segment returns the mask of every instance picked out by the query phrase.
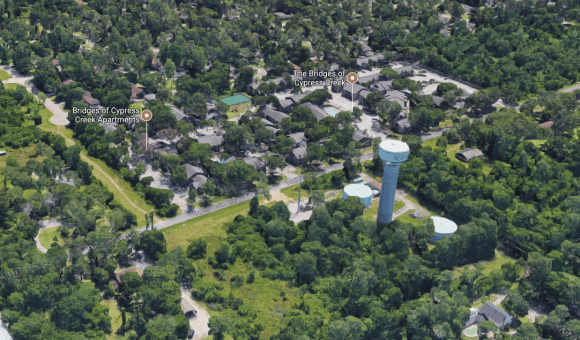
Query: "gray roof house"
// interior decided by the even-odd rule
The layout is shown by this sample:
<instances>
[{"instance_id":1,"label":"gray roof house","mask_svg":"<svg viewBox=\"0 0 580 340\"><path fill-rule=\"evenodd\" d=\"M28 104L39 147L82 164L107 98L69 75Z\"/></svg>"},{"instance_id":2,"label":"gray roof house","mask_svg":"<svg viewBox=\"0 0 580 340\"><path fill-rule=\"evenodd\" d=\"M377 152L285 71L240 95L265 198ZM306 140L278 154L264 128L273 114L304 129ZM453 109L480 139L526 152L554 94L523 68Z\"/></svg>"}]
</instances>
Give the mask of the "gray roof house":
<instances>
[{"instance_id":1,"label":"gray roof house","mask_svg":"<svg viewBox=\"0 0 580 340\"><path fill-rule=\"evenodd\" d=\"M513 317L500 308L491 303L487 303L479 308L479 314L484 315L486 319L493 321L498 328L502 328L512 322Z\"/></svg>"},{"instance_id":2,"label":"gray roof house","mask_svg":"<svg viewBox=\"0 0 580 340\"><path fill-rule=\"evenodd\" d=\"M209 144L212 148L213 149L219 151L219 150L221 146L224 142L224 140L222 136L206 136L202 137L198 137L193 139L196 140L200 143L203 144Z\"/></svg>"},{"instance_id":3,"label":"gray roof house","mask_svg":"<svg viewBox=\"0 0 580 340\"><path fill-rule=\"evenodd\" d=\"M359 94L362 90L366 90L367 89L358 84L353 84L349 86L347 83L342 89L342 96L347 97L345 98L351 99L358 100Z\"/></svg>"},{"instance_id":4,"label":"gray roof house","mask_svg":"<svg viewBox=\"0 0 580 340\"><path fill-rule=\"evenodd\" d=\"M361 85L365 85L367 83L373 83L379 81L379 80L381 76L380 72L372 75L359 77L357 83Z\"/></svg>"},{"instance_id":5,"label":"gray roof house","mask_svg":"<svg viewBox=\"0 0 580 340\"><path fill-rule=\"evenodd\" d=\"M441 106L442 102L443 104L444 99L442 97L436 96L432 96L432 97L434 101L437 106Z\"/></svg>"},{"instance_id":6,"label":"gray roof house","mask_svg":"<svg viewBox=\"0 0 580 340\"><path fill-rule=\"evenodd\" d=\"M301 107L305 107L309 108L312 113L316 118L318 122L323 119L329 117L331 117L325 110L320 107L309 102L307 102L300 105Z\"/></svg>"},{"instance_id":7,"label":"gray roof house","mask_svg":"<svg viewBox=\"0 0 580 340\"><path fill-rule=\"evenodd\" d=\"M303 161L307 154L307 149L305 146L303 147L293 149L291 153L288 155L287 160L290 163L297 166L302 164Z\"/></svg>"},{"instance_id":8,"label":"gray roof house","mask_svg":"<svg viewBox=\"0 0 580 340\"><path fill-rule=\"evenodd\" d=\"M104 127L105 131L105 133L110 133L108 132L116 131L118 124L114 122L99 122L98 125Z\"/></svg>"},{"instance_id":9,"label":"gray roof house","mask_svg":"<svg viewBox=\"0 0 580 340\"><path fill-rule=\"evenodd\" d=\"M399 77L403 77L412 76L414 73L414 69L410 66L404 66L402 67L393 69L394 71L398 73Z\"/></svg>"},{"instance_id":10,"label":"gray roof house","mask_svg":"<svg viewBox=\"0 0 580 340\"><path fill-rule=\"evenodd\" d=\"M192 187L199 193L201 193L201 191L203 184L205 184L208 180L207 176L206 176L202 174L196 174L190 179L191 183L191 187Z\"/></svg>"},{"instance_id":11,"label":"gray roof house","mask_svg":"<svg viewBox=\"0 0 580 340\"><path fill-rule=\"evenodd\" d=\"M468 162L473 159L476 158L481 158L483 157L483 153L478 149L467 148L465 149L460 151L455 154L456 158L464 162Z\"/></svg>"},{"instance_id":12,"label":"gray roof house","mask_svg":"<svg viewBox=\"0 0 580 340\"><path fill-rule=\"evenodd\" d=\"M205 172L203 168L197 166L191 165L186 163L185 165L187 178L190 179L196 175L199 174L205 174Z\"/></svg>"},{"instance_id":13,"label":"gray roof house","mask_svg":"<svg viewBox=\"0 0 580 340\"><path fill-rule=\"evenodd\" d=\"M257 171L265 171L266 167L265 168L265 163L259 159L255 157L246 157L242 160L247 164L253 166L253 168Z\"/></svg>"},{"instance_id":14,"label":"gray roof house","mask_svg":"<svg viewBox=\"0 0 580 340\"><path fill-rule=\"evenodd\" d=\"M271 105L266 105L260 110L259 114L267 120L275 124L280 123L283 119L288 118L290 118L290 116L282 112L275 110L275 108Z\"/></svg>"},{"instance_id":15,"label":"gray roof house","mask_svg":"<svg viewBox=\"0 0 580 340\"><path fill-rule=\"evenodd\" d=\"M289 134L288 137L292 138L295 142L296 146L297 146L304 143L305 141L305 136L304 132L296 132L298 133Z\"/></svg>"},{"instance_id":16,"label":"gray roof house","mask_svg":"<svg viewBox=\"0 0 580 340\"><path fill-rule=\"evenodd\" d=\"M287 84L283 77L278 77L273 79L257 82L255 81L248 85L246 91L250 96L253 92L257 90L260 84L264 83L268 84L271 82L281 87L282 90L286 89L286 87L290 84Z\"/></svg>"},{"instance_id":17,"label":"gray roof house","mask_svg":"<svg viewBox=\"0 0 580 340\"><path fill-rule=\"evenodd\" d=\"M357 58L356 65L357 63L357 68L360 70L365 69L369 69L370 65L369 61L371 61L377 64L381 64L384 60L384 56L381 54L377 54L372 56L362 57Z\"/></svg>"},{"instance_id":18,"label":"gray roof house","mask_svg":"<svg viewBox=\"0 0 580 340\"><path fill-rule=\"evenodd\" d=\"M148 103L152 100L155 100L156 99L156 95L154 94L146 94L148 95L144 95L143 100L144 98L144 101Z\"/></svg>"},{"instance_id":19,"label":"gray roof house","mask_svg":"<svg viewBox=\"0 0 580 340\"><path fill-rule=\"evenodd\" d=\"M361 49L363 53L367 56L372 56L374 53L372 49L366 44L361 44Z\"/></svg>"},{"instance_id":20,"label":"gray roof house","mask_svg":"<svg viewBox=\"0 0 580 340\"><path fill-rule=\"evenodd\" d=\"M292 14L286 14L282 12L276 12L273 14L283 20L289 19L294 15Z\"/></svg>"},{"instance_id":21,"label":"gray roof house","mask_svg":"<svg viewBox=\"0 0 580 340\"><path fill-rule=\"evenodd\" d=\"M360 130L356 130L353 136L353 139L358 143L362 143L364 144L363 147L367 147L371 145L372 141L372 138L366 135L362 132Z\"/></svg>"},{"instance_id":22,"label":"gray roof house","mask_svg":"<svg viewBox=\"0 0 580 340\"><path fill-rule=\"evenodd\" d=\"M388 80L390 81L380 81L371 85L369 88L370 91L375 92L379 92L383 94L383 95L388 91L392 89L392 80Z\"/></svg>"},{"instance_id":23,"label":"gray roof house","mask_svg":"<svg viewBox=\"0 0 580 340\"><path fill-rule=\"evenodd\" d=\"M373 93L365 88L359 92L359 102L362 106L363 105L365 100L369 94Z\"/></svg>"},{"instance_id":24,"label":"gray roof house","mask_svg":"<svg viewBox=\"0 0 580 340\"><path fill-rule=\"evenodd\" d=\"M168 106L171 110L172 114L174 115L177 121L180 121L185 119L187 121L188 116L181 110L177 107L171 104L165 104L165 106Z\"/></svg>"},{"instance_id":25,"label":"gray roof house","mask_svg":"<svg viewBox=\"0 0 580 340\"><path fill-rule=\"evenodd\" d=\"M411 124L408 118L406 118L397 121L393 123L393 127L398 133L402 134L406 133L411 130Z\"/></svg>"}]
</instances>

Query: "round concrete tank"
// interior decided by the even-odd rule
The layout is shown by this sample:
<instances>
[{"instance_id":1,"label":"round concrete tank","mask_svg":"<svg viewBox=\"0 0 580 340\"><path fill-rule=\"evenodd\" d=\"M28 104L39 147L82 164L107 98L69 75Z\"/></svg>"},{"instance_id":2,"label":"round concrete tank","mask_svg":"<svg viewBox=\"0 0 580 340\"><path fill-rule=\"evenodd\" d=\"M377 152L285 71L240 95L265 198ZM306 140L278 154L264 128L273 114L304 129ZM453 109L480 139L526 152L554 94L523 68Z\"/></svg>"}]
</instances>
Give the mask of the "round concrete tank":
<instances>
[{"instance_id":1,"label":"round concrete tank","mask_svg":"<svg viewBox=\"0 0 580 340\"><path fill-rule=\"evenodd\" d=\"M448 219L441 217L430 217L433 221L434 226L435 230L435 236L431 238L434 241L438 241L442 239L446 236L451 236L457 231L458 227L456 223Z\"/></svg>"},{"instance_id":2,"label":"round concrete tank","mask_svg":"<svg viewBox=\"0 0 580 340\"><path fill-rule=\"evenodd\" d=\"M353 196L355 197L359 197L361 202L367 207L372 204L373 193L371 188L363 184L350 184L345 187L343 193L343 200L345 200L349 197Z\"/></svg>"},{"instance_id":3,"label":"round concrete tank","mask_svg":"<svg viewBox=\"0 0 580 340\"><path fill-rule=\"evenodd\" d=\"M405 162L408 158L410 151L409 147L406 143L396 140L385 140L380 143L379 148L379 157L386 163L394 164L399 163Z\"/></svg>"}]
</instances>

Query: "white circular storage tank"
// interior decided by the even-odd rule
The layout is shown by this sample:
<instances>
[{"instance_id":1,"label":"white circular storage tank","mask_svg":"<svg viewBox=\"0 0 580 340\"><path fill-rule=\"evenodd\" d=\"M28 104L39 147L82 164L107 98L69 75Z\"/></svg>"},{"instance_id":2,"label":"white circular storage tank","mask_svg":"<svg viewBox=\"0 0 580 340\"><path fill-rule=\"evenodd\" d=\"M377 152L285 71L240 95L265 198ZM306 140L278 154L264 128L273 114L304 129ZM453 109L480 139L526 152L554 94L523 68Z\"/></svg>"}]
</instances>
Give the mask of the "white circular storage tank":
<instances>
[{"instance_id":1,"label":"white circular storage tank","mask_svg":"<svg viewBox=\"0 0 580 340\"><path fill-rule=\"evenodd\" d=\"M379 156L384 162L389 163L401 163L405 162L408 158L410 151L409 146L405 143L401 141L388 139L383 141L379 144Z\"/></svg>"},{"instance_id":2,"label":"white circular storage tank","mask_svg":"<svg viewBox=\"0 0 580 340\"><path fill-rule=\"evenodd\" d=\"M430 217L433 221L435 232L435 236L431 238L434 241L439 241L444 237L453 235L457 231L458 227L456 223L448 219L441 217Z\"/></svg>"},{"instance_id":3,"label":"white circular storage tank","mask_svg":"<svg viewBox=\"0 0 580 340\"><path fill-rule=\"evenodd\" d=\"M371 188L363 184L350 184L345 187L343 193L343 200L345 200L349 197L353 196L355 197L359 197L361 202L367 207L372 204L373 193Z\"/></svg>"}]
</instances>

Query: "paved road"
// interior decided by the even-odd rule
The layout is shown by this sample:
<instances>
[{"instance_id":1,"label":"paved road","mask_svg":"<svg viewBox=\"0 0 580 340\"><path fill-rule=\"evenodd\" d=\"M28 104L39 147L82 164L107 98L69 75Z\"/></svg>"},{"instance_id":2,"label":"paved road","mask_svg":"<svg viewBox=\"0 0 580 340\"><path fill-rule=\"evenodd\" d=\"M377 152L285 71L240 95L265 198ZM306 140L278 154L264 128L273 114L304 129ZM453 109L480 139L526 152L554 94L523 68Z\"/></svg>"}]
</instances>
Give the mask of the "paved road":
<instances>
[{"instance_id":1,"label":"paved road","mask_svg":"<svg viewBox=\"0 0 580 340\"><path fill-rule=\"evenodd\" d=\"M223 202L218 203L206 208L196 210L191 213L185 213L179 216L154 224L154 227L159 230L183 223L191 219L211 213L251 199L256 195L252 192ZM300 182L300 176L269 187L272 192L279 191L287 187L291 186ZM344 168L342 163L337 163L325 168L319 175ZM369 160L372 160L373 156L372 152L361 156L361 162ZM142 232L146 229L141 227L138 231Z\"/></svg>"},{"instance_id":2,"label":"paved road","mask_svg":"<svg viewBox=\"0 0 580 340\"><path fill-rule=\"evenodd\" d=\"M32 76L26 76L22 75L10 66L1 66L0 68L8 73L13 77L3 82L5 84L11 84L9 83L19 84L24 86L38 99L37 95L38 91L35 86L31 82ZM53 114L53 116L50 120L52 124L59 125L68 125L69 122L67 118L68 114L64 111L57 105L48 98L47 97L44 103L46 108L50 110Z\"/></svg>"}]
</instances>

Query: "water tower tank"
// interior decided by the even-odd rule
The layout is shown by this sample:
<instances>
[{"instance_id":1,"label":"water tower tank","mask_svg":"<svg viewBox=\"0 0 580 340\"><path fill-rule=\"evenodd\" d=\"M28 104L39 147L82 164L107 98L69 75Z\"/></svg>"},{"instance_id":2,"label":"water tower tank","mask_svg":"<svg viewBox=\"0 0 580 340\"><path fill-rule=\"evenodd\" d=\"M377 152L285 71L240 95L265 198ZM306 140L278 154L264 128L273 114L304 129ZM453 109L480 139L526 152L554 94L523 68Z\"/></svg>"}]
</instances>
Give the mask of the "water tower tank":
<instances>
[{"instance_id":1,"label":"water tower tank","mask_svg":"<svg viewBox=\"0 0 580 340\"><path fill-rule=\"evenodd\" d=\"M378 223L383 224L389 223L392 219L395 195L400 165L407 160L410 152L409 146L405 143L397 140L383 140L379 146L379 156L385 163L383 174L383 180L378 213L377 218Z\"/></svg>"},{"instance_id":2,"label":"water tower tank","mask_svg":"<svg viewBox=\"0 0 580 340\"><path fill-rule=\"evenodd\" d=\"M380 143L379 148L379 156L384 162L392 164L395 163L401 163L405 162L408 158L410 151L409 147L406 143L396 140L385 140Z\"/></svg>"},{"instance_id":3,"label":"water tower tank","mask_svg":"<svg viewBox=\"0 0 580 340\"><path fill-rule=\"evenodd\" d=\"M433 221L434 226L435 230L435 236L431 238L434 241L438 241L442 239L446 236L451 236L457 231L458 227L456 223L448 219L441 217L430 217Z\"/></svg>"},{"instance_id":4,"label":"water tower tank","mask_svg":"<svg viewBox=\"0 0 580 340\"><path fill-rule=\"evenodd\" d=\"M363 184L350 184L345 187L343 193L343 200L345 200L349 197L353 196L355 197L359 197L361 202L367 207L371 205L372 201L373 193L371 188Z\"/></svg>"}]
</instances>

